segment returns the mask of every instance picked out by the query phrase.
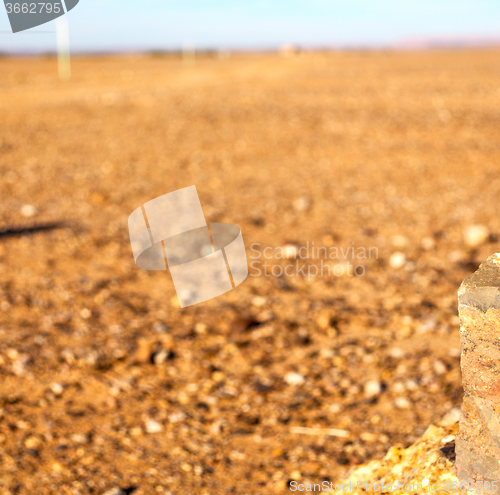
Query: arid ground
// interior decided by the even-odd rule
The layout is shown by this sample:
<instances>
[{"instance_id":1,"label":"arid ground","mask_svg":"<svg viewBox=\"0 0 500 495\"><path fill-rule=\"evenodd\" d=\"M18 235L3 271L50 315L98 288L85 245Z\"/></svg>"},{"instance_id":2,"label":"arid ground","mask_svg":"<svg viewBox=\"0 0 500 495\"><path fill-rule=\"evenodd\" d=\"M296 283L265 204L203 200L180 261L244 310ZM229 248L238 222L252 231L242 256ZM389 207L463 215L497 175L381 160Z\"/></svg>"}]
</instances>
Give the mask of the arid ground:
<instances>
[{"instance_id":1,"label":"arid ground","mask_svg":"<svg viewBox=\"0 0 500 495\"><path fill-rule=\"evenodd\" d=\"M0 490L2 494L138 494L263 495L289 492L289 481L338 481L356 465L382 456L391 445L407 446L462 399L456 290L464 278L498 248L500 181L500 70L498 50L418 52L358 52L240 55L198 58L194 64L169 55L73 58L71 81L59 82L55 58L0 58ZM233 222L241 227L251 268L248 279L237 289L205 303L180 310L170 273L141 271L134 265L126 221L134 209L159 195L195 184L208 222ZM313 259L312 245L339 252L338 258ZM332 270L312 277L321 262ZM286 259L277 256L285 245Z\"/></svg>"}]
</instances>

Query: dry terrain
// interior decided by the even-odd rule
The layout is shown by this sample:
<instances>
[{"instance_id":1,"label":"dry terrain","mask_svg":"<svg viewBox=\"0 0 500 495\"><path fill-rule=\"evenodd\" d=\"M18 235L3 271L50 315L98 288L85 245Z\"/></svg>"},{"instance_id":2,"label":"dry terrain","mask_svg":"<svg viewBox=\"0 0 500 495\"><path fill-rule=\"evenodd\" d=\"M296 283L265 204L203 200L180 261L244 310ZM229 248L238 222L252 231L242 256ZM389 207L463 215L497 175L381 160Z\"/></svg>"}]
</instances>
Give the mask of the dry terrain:
<instances>
[{"instance_id":1,"label":"dry terrain","mask_svg":"<svg viewBox=\"0 0 500 495\"><path fill-rule=\"evenodd\" d=\"M469 51L308 53L285 56L266 54L198 58L195 64L160 55L73 58L71 81L59 82L54 58L0 58L0 493L5 494L151 494L264 495L289 492L289 481L341 480L355 465L383 456L390 446L407 447L462 399L456 291L461 281L499 247L500 73L499 50ZM205 303L180 310L169 272L143 272L134 265L127 229L128 214L151 198L195 184L208 222L233 222L241 227L251 265L249 278L238 289ZM318 259L312 245L333 252L355 247L357 257ZM257 276L265 260L276 275L289 264L288 276ZM308 259L292 257L294 249L309 247ZM306 277L322 264L337 271ZM288 258L278 258L282 246Z\"/></svg>"}]
</instances>

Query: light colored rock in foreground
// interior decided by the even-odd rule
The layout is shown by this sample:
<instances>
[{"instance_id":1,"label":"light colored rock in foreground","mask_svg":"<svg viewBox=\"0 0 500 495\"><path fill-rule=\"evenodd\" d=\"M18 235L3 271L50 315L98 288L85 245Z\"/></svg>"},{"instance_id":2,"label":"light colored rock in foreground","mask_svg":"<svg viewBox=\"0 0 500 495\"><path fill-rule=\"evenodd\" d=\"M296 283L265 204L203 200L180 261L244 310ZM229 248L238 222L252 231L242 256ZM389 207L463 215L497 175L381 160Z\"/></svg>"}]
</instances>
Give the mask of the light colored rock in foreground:
<instances>
[{"instance_id":1,"label":"light colored rock in foreground","mask_svg":"<svg viewBox=\"0 0 500 495\"><path fill-rule=\"evenodd\" d=\"M461 350L461 365L464 390L463 413L456 442L457 459L456 463L457 475L462 481L491 482L500 480L500 254L495 254L482 263L477 271L463 282L459 290L459 303ZM499 493L499 489L489 488L485 482L483 486L477 483L476 494Z\"/></svg>"},{"instance_id":2,"label":"light colored rock in foreground","mask_svg":"<svg viewBox=\"0 0 500 495\"><path fill-rule=\"evenodd\" d=\"M372 461L355 469L346 480L338 483L338 489L322 493L347 492L355 494L374 493L424 493L428 492L437 494L466 493L464 489L460 490L460 482L454 473L454 465L455 437L458 427L458 417L457 410L453 410L442 421L439 426L430 425L423 436L407 449L391 447L382 460Z\"/></svg>"}]
</instances>

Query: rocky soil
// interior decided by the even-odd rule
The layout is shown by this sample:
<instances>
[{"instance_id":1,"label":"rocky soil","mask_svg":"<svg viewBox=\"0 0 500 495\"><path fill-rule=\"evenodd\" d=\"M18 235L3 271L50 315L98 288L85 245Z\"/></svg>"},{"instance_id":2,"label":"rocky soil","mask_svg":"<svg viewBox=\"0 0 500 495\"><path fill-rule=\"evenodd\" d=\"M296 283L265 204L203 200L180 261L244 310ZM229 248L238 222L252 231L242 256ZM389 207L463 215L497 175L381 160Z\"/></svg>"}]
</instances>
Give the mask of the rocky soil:
<instances>
[{"instance_id":1,"label":"rocky soil","mask_svg":"<svg viewBox=\"0 0 500 495\"><path fill-rule=\"evenodd\" d=\"M456 291L462 280L499 247L500 71L497 50L418 53L362 52L237 56L222 59L206 57L187 67L174 57L150 56L74 58L71 82L58 82L55 59L0 59L0 487L3 494L252 494L287 493L291 481L312 482L343 480L354 467L384 456L390 447L405 449L462 400ZM143 272L134 265L127 229L127 216L139 205L162 194L195 184L208 222L233 222L241 227L251 265L249 278L238 288L212 301L180 310L169 272ZM374 249L371 258L312 259L313 247ZM324 261L333 271L309 277L294 271L278 275L288 265L305 266L307 275ZM271 275L258 274L266 261Z\"/></svg>"}]
</instances>

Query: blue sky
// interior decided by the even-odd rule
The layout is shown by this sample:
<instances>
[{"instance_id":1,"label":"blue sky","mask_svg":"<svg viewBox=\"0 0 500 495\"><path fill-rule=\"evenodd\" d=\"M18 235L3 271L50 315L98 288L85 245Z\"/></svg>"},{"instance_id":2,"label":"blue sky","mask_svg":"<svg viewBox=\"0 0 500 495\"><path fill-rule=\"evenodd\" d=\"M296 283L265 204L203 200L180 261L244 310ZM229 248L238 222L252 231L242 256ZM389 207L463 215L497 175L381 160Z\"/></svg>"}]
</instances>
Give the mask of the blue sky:
<instances>
[{"instance_id":1,"label":"blue sky","mask_svg":"<svg viewBox=\"0 0 500 495\"><path fill-rule=\"evenodd\" d=\"M391 45L408 38L463 37L500 38L500 0L232 0L80 0L79 5L68 14L72 51L139 50L180 48L183 44L192 44L200 48L273 48L285 43L293 43L302 46L368 46ZM11 34L6 12L0 3L0 52L23 51L46 51L55 49L55 23L52 22L23 33ZM27 0L10 0L22 2Z\"/></svg>"}]
</instances>

